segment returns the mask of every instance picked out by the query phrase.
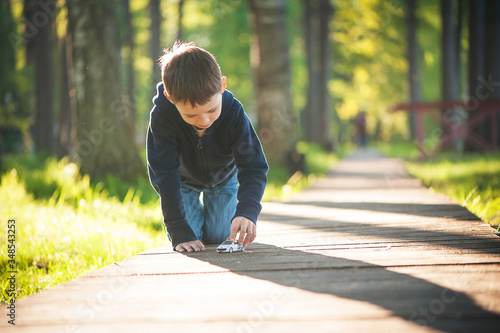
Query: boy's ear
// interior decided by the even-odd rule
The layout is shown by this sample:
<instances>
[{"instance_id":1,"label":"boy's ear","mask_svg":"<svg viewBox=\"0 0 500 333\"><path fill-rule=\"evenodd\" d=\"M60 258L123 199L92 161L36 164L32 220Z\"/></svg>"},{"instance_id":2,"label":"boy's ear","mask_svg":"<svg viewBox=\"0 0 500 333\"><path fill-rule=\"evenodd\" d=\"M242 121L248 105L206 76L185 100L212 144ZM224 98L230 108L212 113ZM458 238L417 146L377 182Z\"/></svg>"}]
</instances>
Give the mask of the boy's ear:
<instances>
[{"instance_id":1,"label":"boy's ear","mask_svg":"<svg viewBox=\"0 0 500 333\"><path fill-rule=\"evenodd\" d=\"M227 82L227 78L224 76L222 76L222 86L221 93L222 93L226 90Z\"/></svg>"}]
</instances>

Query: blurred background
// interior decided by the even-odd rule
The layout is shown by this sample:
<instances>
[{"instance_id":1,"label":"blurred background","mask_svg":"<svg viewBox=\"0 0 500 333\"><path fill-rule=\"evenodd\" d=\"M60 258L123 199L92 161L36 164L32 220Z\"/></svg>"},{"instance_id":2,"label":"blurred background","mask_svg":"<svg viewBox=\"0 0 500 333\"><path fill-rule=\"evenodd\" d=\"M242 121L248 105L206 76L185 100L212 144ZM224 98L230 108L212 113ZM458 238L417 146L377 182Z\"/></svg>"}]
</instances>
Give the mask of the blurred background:
<instances>
[{"instance_id":1,"label":"blurred background","mask_svg":"<svg viewBox=\"0 0 500 333\"><path fill-rule=\"evenodd\" d=\"M258 132L271 166L264 200L279 200L309 184L314 177L326 173L337 159L356 148L375 147L389 155L406 158L408 171L431 187L443 191L493 225L500 224L500 156L498 152L500 117L500 0L60 0L0 0L0 216L13 218L23 224L18 233L18 263L23 275L19 295L30 294L165 242L158 198L147 181L145 157L145 137L156 84L161 81L157 59L176 40L194 42L215 55L228 82L228 88L240 100ZM6 265L6 255L0 261Z\"/></svg>"},{"instance_id":2,"label":"blurred background","mask_svg":"<svg viewBox=\"0 0 500 333\"><path fill-rule=\"evenodd\" d=\"M1 6L1 23L0 134L2 154L21 151L54 153L61 157L69 154L99 160L100 140L113 142L108 149L129 150L131 139L140 148L143 144L156 83L160 81L157 59L174 40L193 41L214 54L228 80L228 87L242 103L256 126L269 153L289 150L298 141L314 142L329 150L354 141L359 133L354 121L359 113L364 112L366 133L371 143L416 139L415 117L408 112L388 113L389 107L402 102L498 99L500 94L498 29L500 13L498 1L432 0L353 1L331 0L246 1L242 0L106 0L102 1L54 0L3 0ZM98 164L112 172L114 162ZM100 173L84 163L83 168L92 174ZM121 138L118 133L126 130L129 135ZM431 123L427 130L430 134L434 128ZM479 134L488 137L488 129Z\"/></svg>"}]
</instances>

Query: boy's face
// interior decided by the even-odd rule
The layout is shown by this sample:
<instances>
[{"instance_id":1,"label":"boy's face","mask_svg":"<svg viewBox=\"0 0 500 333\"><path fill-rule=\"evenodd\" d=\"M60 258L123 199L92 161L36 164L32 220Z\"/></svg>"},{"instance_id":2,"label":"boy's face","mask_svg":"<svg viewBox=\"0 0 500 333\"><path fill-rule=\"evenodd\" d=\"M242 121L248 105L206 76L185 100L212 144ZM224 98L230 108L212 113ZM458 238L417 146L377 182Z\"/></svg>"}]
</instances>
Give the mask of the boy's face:
<instances>
[{"instance_id":1,"label":"boy's face","mask_svg":"<svg viewBox=\"0 0 500 333\"><path fill-rule=\"evenodd\" d=\"M186 103L182 102L178 102L174 103L181 116L185 122L191 125L200 131L209 128L219 117L221 113L222 103L222 92L224 92L226 88L226 77L222 77L222 86L221 93L214 94L208 102L203 105L196 104L194 108L188 100ZM167 93L165 92L166 97L171 101L171 100Z\"/></svg>"}]
</instances>

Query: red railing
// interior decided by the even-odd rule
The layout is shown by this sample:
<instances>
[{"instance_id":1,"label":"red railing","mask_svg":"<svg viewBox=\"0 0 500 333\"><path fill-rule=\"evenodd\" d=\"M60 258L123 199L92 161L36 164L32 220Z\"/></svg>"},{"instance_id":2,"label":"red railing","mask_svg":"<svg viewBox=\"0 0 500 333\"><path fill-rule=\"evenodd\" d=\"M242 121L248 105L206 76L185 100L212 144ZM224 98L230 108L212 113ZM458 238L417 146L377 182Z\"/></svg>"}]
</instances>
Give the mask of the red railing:
<instances>
[{"instance_id":1,"label":"red railing","mask_svg":"<svg viewBox=\"0 0 500 333\"><path fill-rule=\"evenodd\" d=\"M403 111L408 112L416 111L416 126L418 146L421 158L425 158L435 152L449 146L458 140L462 140L469 146L477 150L482 151L486 150L495 151L498 149L498 133L496 112L500 112L500 100L487 100L483 101L473 100L468 101L450 101L432 102L402 103L392 106L389 110L389 112ZM441 125L443 132L436 147L431 151L427 151L425 146L424 114L424 112L438 121ZM489 119L490 121L490 139L486 138L474 132L475 128ZM461 113L456 113L460 110L464 111Z\"/></svg>"}]
</instances>

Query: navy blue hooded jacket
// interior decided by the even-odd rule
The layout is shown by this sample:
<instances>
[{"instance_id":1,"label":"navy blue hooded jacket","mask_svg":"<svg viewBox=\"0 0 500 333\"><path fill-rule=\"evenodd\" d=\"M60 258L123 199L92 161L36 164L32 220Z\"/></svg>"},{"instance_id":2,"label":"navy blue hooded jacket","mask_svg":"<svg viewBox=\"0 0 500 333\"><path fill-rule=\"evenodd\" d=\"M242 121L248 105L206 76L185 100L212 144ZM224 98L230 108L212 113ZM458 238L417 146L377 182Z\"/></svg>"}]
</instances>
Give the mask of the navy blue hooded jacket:
<instances>
[{"instance_id":1,"label":"navy blue hooded jacket","mask_svg":"<svg viewBox=\"0 0 500 333\"><path fill-rule=\"evenodd\" d=\"M150 114L150 120L147 137L147 148L148 170L151 184L160 197L164 223L174 246L184 242L196 240L195 235L187 221L181 194L181 182L200 189L211 188L224 185L238 172L239 189L237 195L238 202L235 216L243 216L256 223L261 207L260 201L266 185L268 166L259 140L240 102L227 90L223 93L221 113L219 117L206 131L200 139L194 128L183 120L175 106L164 95L164 86L161 82L157 87L157 94L153 100L154 106Z\"/></svg>"}]
</instances>

